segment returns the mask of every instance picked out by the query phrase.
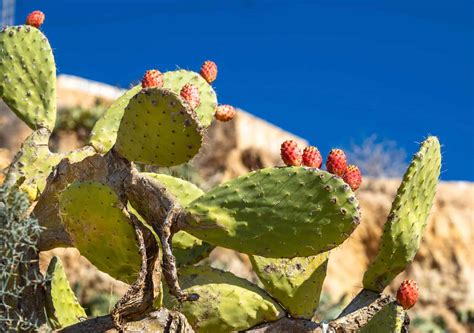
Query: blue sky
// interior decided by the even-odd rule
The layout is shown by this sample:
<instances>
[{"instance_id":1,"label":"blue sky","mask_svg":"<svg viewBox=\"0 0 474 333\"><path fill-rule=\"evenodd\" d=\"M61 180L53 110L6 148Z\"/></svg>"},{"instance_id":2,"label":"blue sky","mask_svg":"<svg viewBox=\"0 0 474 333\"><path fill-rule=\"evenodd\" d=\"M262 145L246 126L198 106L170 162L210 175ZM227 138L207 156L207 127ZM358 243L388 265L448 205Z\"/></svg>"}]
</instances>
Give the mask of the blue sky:
<instances>
[{"instance_id":1,"label":"blue sky","mask_svg":"<svg viewBox=\"0 0 474 333\"><path fill-rule=\"evenodd\" d=\"M474 10L472 0L436 1L383 1L379 0L353 1L328 0L322 1L191 1L95 0L83 1L33 0L25 1L17 0L16 22L21 24L29 11L40 9L46 13L46 22L43 28L53 46L59 73L72 74L124 87L138 81L146 69L155 68L165 71L179 67L198 70L203 60L212 59L219 65L219 76L215 84L220 102L237 106L307 139L325 154L333 146L348 147L353 140L360 141L376 132L379 138L394 140L411 155L427 134L438 135L444 147L442 180L474 180L474 142L473 138L474 90Z\"/></svg>"}]
</instances>

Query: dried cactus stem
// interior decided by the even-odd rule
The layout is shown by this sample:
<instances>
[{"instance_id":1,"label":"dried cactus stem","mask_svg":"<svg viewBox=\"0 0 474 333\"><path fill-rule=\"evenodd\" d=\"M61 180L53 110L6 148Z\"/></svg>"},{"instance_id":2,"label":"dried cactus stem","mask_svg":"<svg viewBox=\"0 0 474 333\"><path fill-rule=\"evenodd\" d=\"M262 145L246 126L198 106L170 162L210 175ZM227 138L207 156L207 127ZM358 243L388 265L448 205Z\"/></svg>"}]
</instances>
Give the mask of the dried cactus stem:
<instances>
[{"instance_id":1,"label":"dried cactus stem","mask_svg":"<svg viewBox=\"0 0 474 333\"><path fill-rule=\"evenodd\" d=\"M198 294L187 294L183 292L179 284L177 270L176 260L172 252L172 246L171 242L172 238L172 223L180 213L180 210L175 207L173 207L169 212L163 223L161 228L157 232L160 238L163 250L162 267L163 275L166 281L171 294L177 298L180 302L187 301L194 301L200 298Z\"/></svg>"},{"instance_id":2,"label":"dried cactus stem","mask_svg":"<svg viewBox=\"0 0 474 333\"><path fill-rule=\"evenodd\" d=\"M111 314L114 326L119 330L123 329L124 322L141 319L146 313L150 312L153 306L153 302L156 292L159 291L159 284L160 286L159 276L155 270L156 261L159 260L159 248L150 231L134 216L130 215L131 220L135 229L136 239L139 245L139 251L141 258L141 266L138 278L130 287L126 293L122 298L115 306Z\"/></svg>"},{"instance_id":3,"label":"dried cactus stem","mask_svg":"<svg viewBox=\"0 0 474 333\"><path fill-rule=\"evenodd\" d=\"M176 260L172 252L171 240L173 234L179 230L177 220L182 219L183 217L182 209L173 195L167 191L166 187L156 180L139 172L133 169L125 184L125 190L129 200L139 213L152 227L160 239L163 251L162 264L162 272L171 294L181 301L190 301L199 299L197 294L188 295L183 292L179 284L176 265Z\"/></svg>"}]
</instances>

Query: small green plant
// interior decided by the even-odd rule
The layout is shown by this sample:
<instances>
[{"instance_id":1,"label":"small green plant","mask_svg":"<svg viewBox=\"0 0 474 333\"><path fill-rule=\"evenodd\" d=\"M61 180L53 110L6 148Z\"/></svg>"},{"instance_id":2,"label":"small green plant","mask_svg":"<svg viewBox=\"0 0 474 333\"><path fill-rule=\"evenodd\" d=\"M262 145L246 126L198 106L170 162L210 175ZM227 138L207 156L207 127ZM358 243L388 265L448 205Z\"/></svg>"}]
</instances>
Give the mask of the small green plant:
<instances>
[{"instance_id":1,"label":"small green plant","mask_svg":"<svg viewBox=\"0 0 474 333\"><path fill-rule=\"evenodd\" d=\"M105 111L92 128L89 144L78 150L62 154L49 152L48 141L56 119L55 70L54 59L47 38L34 26L6 27L0 35L0 94L13 111L34 130L11 165L6 180L7 188L25 191L34 207L31 214L43 228L36 246L41 251L57 247L74 246L100 270L132 286L107 317L99 320L85 320L85 312L74 297L58 259L53 259L47 274L50 281L31 295L42 295L33 312L48 314L48 322L54 328L70 327L77 330L98 331L114 327L123 330L137 320L160 325L159 315L152 313L160 308L175 320L184 320L163 308L181 312L195 331L210 332L244 331L259 325L267 326L276 331L291 327L298 332L299 325L316 328L326 325L314 320L331 251L343 243L360 224L360 209L355 191L362 180L358 167L346 165L344 153L338 149L332 150L326 163L329 172L319 169L322 159L316 148L306 149L303 155L291 141L282 146L283 157L289 166L261 169L223 183L205 192L187 181L168 175L139 171L149 170L150 166L166 168L186 164L199 152L206 129L216 117L228 121L236 111L227 106L219 108L216 95L211 84L217 74L217 66L208 60L199 73L183 70L162 73L156 70L148 71L141 84L131 88ZM407 330L407 313L395 299L381 292L414 259L429 214L439 176L441 159L439 141L430 136L421 145L403 179L384 230L378 255L363 278L364 288L337 317L326 324L335 331L370 331L399 332ZM196 264L216 246L222 246L248 255L264 289L227 272Z\"/></svg>"}]
</instances>

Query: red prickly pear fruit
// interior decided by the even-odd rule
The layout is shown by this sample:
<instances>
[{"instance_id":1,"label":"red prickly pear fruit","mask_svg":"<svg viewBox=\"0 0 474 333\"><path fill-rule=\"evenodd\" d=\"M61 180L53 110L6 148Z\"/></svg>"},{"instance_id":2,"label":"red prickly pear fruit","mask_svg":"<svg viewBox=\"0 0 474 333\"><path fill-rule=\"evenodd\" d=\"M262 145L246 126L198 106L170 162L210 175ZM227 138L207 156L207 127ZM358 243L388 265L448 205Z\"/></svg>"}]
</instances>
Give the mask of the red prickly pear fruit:
<instances>
[{"instance_id":1,"label":"red prickly pear fruit","mask_svg":"<svg viewBox=\"0 0 474 333\"><path fill-rule=\"evenodd\" d=\"M216 119L220 121L225 122L229 121L233 119L236 113L236 111L234 107L229 105L220 105L216 108L215 117Z\"/></svg>"},{"instance_id":2,"label":"red prickly pear fruit","mask_svg":"<svg viewBox=\"0 0 474 333\"><path fill-rule=\"evenodd\" d=\"M320 168L322 164L322 157L319 151L316 147L312 146L309 146L304 149L302 157L302 161L303 165L310 167L316 168Z\"/></svg>"},{"instance_id":3,"label":"red prickly pear fruit","mask_svg":"<svg viewBox=\"0 0 474 333\"><path fill-rule=\"evenodd\" d=\"M285 140L281 145L281 157L284 163L288 166L300 166L302 161L302 153L300 149L298 147L296 142L292 140Z\"/></svg>"},{"instance_id":4,"label":"red prickly pear fruit","mask_svg":"<svg viewBox=\"0 0 474 333\"><path fill-rule=\"evenodd\" d=\"M206 60L203 64L200 71L201 76L209 83L211 83L216 79L218 70L217 69L217 65L212 61Z\"/></svg>"},{"instance_id":5,"label":"red prickly pear fruit","mask_svg":"<svg viewBox=\"0 0 474 333\"><path fill-rule=\"evenodd\" d=\"M44 13L38 10L34 11L29 14L28 15L26 19L26 25L32 26L36 28L40 28L43 23L44 23L45 17Z\"/></svg>"},{"instance_id":6,"label":"red prickly pear fruit","mask_svg":"<svg viewBox=\"0 0 474 333\"><path fill-rule=\"evenodd\" d=\"M186 100L189 105L193 110L197 108L200 104L200 96L199 91L197 87L189 83L186 83L182 88L180 92L181 97L182 97Z\"/></svg>"},{"instance_id":7,"label":"red prickly pear fruit","mask_svg":"<svg viewBox=\"0 0 474 333\"><path fill-rule=\"evenodd\" d=\"M328 155L327 159L326 160L326 165L327 171L338 176L342 177L345 171L346 171L347 163L346 157L344 151L340 149L332 149Z\"/></svg>"},{"instance_id":8,"label":"red prickly pear fruit","mask_svg":"<svg viewBox=\"0 0 474 333\"><path fill-rule=\"evenodd\" d=\"M142 88L155 88L155 87L159 88L163 87L163 77L162 73L157 70L147 70L141 82Z\"/></svg>"},{"instance_id":9,"label":"red prickly pear fruit","mask_svg":"<svg viewBox=\"0 0 474 333\"><path fill-rule=\"evenodd\" d=\"M358 167L354 165L349 165L346 170L344 174L343 179L351 188L355 192L360 186L362 182L362 176L360 171Z\"/></svg>"},{"instance_id":10,"label":"red prickly pear fruit","mask_svg":"<svg viewBox=\"0 0 474 333\"><path fill-rule=\"evenodd\" d=\"M411 280L404 280L401 284L397 292L397 301L405 310L409 309L414 306L418 298L419 294L419 290L417 285L415 281Z\"/></svg>"}]
</instances>

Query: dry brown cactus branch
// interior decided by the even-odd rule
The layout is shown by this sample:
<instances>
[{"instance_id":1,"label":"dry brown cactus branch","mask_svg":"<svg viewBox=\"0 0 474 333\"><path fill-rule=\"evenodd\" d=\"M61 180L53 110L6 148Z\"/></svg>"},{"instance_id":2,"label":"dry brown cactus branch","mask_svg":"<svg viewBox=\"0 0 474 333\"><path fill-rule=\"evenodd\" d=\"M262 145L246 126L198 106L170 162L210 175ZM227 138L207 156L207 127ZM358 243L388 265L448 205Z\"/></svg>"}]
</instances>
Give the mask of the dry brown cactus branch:
<instances>
[{"instance_id":1,"label":"dry brown cactus branch","mask_svg":"<svg viewBox=\"0 0 474 333\"><path fill-rule=\"evenodd\" d=\"M142 260L141 267L138 278L130 287L124 296L117 303L111 313L115 327L121 329L124 322L134 320L140 319L145 315L152 310L154 298L159 292L159 284L160 282L159 271L157 272L155 268L156 263L159 259L159 248L153 235L135 216L130 215L135 231L137 241L139 245L139 252Z\"/></svg>"}]
</instances>

